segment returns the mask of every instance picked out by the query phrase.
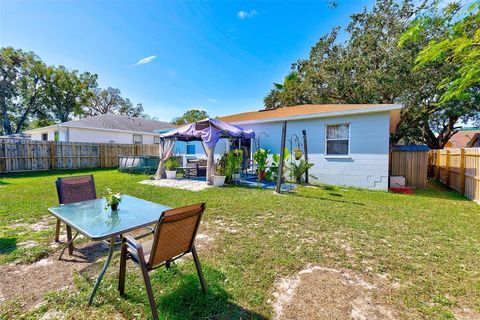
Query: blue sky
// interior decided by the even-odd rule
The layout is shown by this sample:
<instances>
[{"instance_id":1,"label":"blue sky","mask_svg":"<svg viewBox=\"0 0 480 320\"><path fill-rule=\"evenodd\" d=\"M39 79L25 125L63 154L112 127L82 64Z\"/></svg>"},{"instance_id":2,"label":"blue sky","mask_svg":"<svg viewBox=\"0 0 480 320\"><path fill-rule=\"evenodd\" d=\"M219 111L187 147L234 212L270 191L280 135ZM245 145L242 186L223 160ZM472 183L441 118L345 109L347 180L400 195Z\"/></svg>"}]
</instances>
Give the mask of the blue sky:
<instances>
[{"instance_id":1,"label":"blue sky","mask_svg":"<svg viewBox=\"0 0 480 320\"><path fill-rule=\"evenodd\" d=\"M100 87L112 86L120 89L123 96L130 98L134 103L142 102L148 114L167 121L192 108L203 108L212 116L262 109L263 98L271 88L273 82L280 82L294 61L307 56L310 48L324 34L337 25L345 27L349 20L349 15L372 5L372 0L340 0L337 9L330 8L327 0L309 1L125 1L0 1L0 45L35 51L47 64L66 66L71 69L98 73Z\"/></svg>"}]
</instances>

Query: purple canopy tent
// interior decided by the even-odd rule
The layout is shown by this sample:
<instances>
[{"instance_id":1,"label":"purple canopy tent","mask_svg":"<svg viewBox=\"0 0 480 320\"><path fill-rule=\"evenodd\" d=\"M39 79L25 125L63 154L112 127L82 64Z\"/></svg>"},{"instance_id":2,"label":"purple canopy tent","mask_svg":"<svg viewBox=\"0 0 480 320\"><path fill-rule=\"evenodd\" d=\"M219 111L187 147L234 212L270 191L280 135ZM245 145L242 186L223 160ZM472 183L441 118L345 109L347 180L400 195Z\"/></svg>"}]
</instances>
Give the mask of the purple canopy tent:
<instances>
[{"instance_id":1,"label":"purple canopy tent","mask_svg":"<svg viewBox=\"0 0 480 320\"><path fill-rule=\"evenodd\" d=\"M189 124L160 135L161 142L160 149L160 161L156 176L157 180L165 177L164 161L169 158L172 154L175 141L202 141L207 157L207 178L208 184L213 184L213 176L215 172L214 165L214 150L219 139L224 138L251 139L255 137L255 133L250 129L244 129L216 119L208 118L197 122Z\"/></svg>"}]
</instances>

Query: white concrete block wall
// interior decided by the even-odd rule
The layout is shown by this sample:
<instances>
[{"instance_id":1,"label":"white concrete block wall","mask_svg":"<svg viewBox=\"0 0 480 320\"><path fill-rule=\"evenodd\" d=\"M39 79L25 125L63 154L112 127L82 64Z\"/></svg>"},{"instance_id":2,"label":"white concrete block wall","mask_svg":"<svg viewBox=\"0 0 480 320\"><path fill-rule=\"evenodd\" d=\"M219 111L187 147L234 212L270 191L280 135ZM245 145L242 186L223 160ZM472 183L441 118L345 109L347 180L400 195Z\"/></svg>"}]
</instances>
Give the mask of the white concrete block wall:
<instances>
[{"instance_id":1,"label":"white concrete block wall","mask_svg":"<svg viewBox=\"0 0 480 320\"><path fill-rule=\"evenodd\" d=\"M287 123L287 140L286 147L290 149L289 141L295 133L303 144L302 129L307 131L309 158L314 165L310 172L320 182L328 184L350 186L373 189L386 190L388 186L389 128L390 117L389 112L379 112L379 113L301 120L292 120ZM350 157L340 158L329 157L325 155L325 125L350 123ZM260 138L260 146L265 149L269 149L274 153L279 153L280 149L282 122L274 122L276 123L238 124L243 127L253 129L257 137L263 132L268 133L268 138L263 133ZM297 147L294 142L293 147Z\"/></svg>"}]
</instances>

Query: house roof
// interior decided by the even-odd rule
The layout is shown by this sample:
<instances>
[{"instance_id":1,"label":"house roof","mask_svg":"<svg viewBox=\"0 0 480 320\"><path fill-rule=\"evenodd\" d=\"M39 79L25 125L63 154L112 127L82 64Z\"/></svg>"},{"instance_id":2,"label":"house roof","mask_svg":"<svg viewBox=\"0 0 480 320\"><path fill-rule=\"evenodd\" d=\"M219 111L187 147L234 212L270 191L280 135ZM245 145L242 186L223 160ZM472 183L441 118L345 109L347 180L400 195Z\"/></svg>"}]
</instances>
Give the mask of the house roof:
<instances>
[{"instance_id":1,"label":"house roof","mask_svg":"<svg viewBox=\"0 0 480 320\"><path fill-rule=\"evenodd\" d=\"M94 116L57 124L52 126L24 131L27 133L43 130L47 128L62 127L69 127L106 130L118 131L141 132L145 132L152 133L156 130L175 128L176 126L166 122L156 120L140 118L114 114L104 114L102 115Z\"/></svg>"},{"instance_id":2,"label":"house roof","mask_svg":"<svg viewBox=\"0 0 480 320\"><path fill-rule=\"evenodd\" d=\"M478 145L478 141L480 140L480 133L476 133L469 141L466 146L467 147L471 148L472 147L476 147L474 146Z\"/></svg>"},{"instance_id":3,"label":"house roof","mask_svg":"<svg viewBox=\"0 0 480 320\"><path fill-rule=\"evenodd\" d=\"M446 145L446 147L450 147L457 148L467 147L469 143L476 135L480 133L480 128L472 127L466 127L468 128L463 128L451 137Z\"/></svg>"},{"instance_id":4,"label":"house roof","mask_svg":"<svg viewBox=\"0 0 480 320\"><path fill-rule=\"evenodd\" d=\"M232 115L220 117L220 120L228 122L238 123L259 122L267 122L294 119L309 118L322 117L337 116L349 114L353 114L377 112L392 110L399 110L403 106L395 104L320 104L322 105L307 104L288 107L247 112L240 113Z\"/></svg>"}]
</instances>

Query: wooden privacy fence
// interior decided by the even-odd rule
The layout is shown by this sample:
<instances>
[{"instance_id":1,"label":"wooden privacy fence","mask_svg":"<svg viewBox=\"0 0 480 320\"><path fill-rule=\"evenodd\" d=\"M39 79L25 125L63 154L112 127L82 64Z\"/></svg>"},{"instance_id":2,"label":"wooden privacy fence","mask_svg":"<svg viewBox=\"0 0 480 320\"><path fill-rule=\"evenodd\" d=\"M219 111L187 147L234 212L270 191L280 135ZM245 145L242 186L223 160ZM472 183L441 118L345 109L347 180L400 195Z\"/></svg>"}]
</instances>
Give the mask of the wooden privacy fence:
<instances>
[{"instance_id":1,"label":"wooden privacy fence","mask_svg":"<svg viewBox=\"0 0 480 320\"><path fill-rule=\"evenodd\" d=\"M429 175L437 179L447 186L456 190L468 198L480 203L480 148L460 148L455 149L432 150L429 154Z\"/></svg>"},{"instance_id":2,"label":"wooden privacy fence","mask_svg":"<svg viewBox=\"0 0 480 320\"><path fill-rule=\"evenodd\" d=\"M428 147L424 146L409 145L405 146L400 145L398 146L392 146L390 154L390 176L401 176L405 177L406 185L415 189L422 189L426 187L427 182L428 160Z\"/></svg>"},{"instance_id":3,"label":"wooden privacy fence","mask_svg":"<svg viewBox=\"0 0 480 320\"><path fill-rule=\"evenodd\" d=\"M95 143L35 141L15 139L0 139L0 172L4 173L11 172L38 171L43 170L66 169L97 168L105 168L118 167L118 155L158 155L159 149L159 145L127 144Z\"/></svg>"}]
</instances>

